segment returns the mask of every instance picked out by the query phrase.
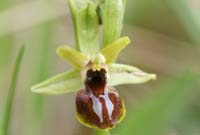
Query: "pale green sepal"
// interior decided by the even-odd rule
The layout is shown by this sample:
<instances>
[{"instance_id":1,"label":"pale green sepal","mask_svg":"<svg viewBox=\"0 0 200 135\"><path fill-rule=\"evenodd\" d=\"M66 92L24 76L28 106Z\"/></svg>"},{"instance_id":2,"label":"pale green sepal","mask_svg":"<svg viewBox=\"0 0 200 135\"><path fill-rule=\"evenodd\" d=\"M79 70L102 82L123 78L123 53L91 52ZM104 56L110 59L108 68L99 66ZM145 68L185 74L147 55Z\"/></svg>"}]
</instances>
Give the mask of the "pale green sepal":
<instances>
[{"instance_id":1,"label":"pale green sepal","mask_svg":"<svg viewBox=\"0 0 200 135\"><path fill-rule=\"evenodd\" d=\"M68 46L64 45L62 46L60 46L57 50L58 55L62 58L67 61L75 68L81 70L88 61L88 60L87 56L86 56L80 52Z\"/></svg>"},{"instance_id":2,"label":"pale green sepal","mask_svg":"<svg viewBox=\"0 0 200 135\"><path fill-rule=\"evenodd\" d=\"M104 56L106 60L106 64L109 64L115 61L117 58L120 52L129 44L130 44L130 39L127 37L123 37L113 42L102 49L101 52Z\"/></svg>"},{"instance_id":3,"label":"pale green sepal","mask_svg":"<svg viewBox=\"0 0 200 135\"><path fill-rule=\"evenodd\" d=\"M125 9L125 1L121 0L106 0L102 2L104 3L100 5L100 12L103 24L103 46L106 46L115 40L119 38L121 33L123 22L124 15Z\"/></svg>"},{"instance_id":4,"label":"pale green sepal","mask_svg":"<svg viewBox=\"0 0 200 135\"><path fill-rule=\"evenodd\" d=\"M62 94L66 93L75 92L79 90L82 86L82 81L81 76L79 71L73 70L71 71L67 71L69 72L62 73L51 78L47 80L32 87L31 90L33 92L43 94Z\"/></svg>"},{"instance_id":5,"label":"pale green sepal","mask_svg":"<svg viewBox=\"0 0 200 135\"><path fill-rule=\"evenodd\" d=\"M86 8L83 9L78 12L76 16L76 25L77 29L78 43L80 51L88 56L92 57L97 56L95 55L99 52L98 35L98 16L96 11L97 9L96 4L92 2L89 2Z\"/></svg>"},{"instance_id":6,"label":"pale green sepal","mask_svg":"<svg viewBox=\"0 0 200 135\"><path fill-rule=\"evenodd\" d=\"M69 10L70 8L73 23L74 29L74 33L76 45L76 49L80 50L79 43L78 35L77 26L76 13L77 15L78 11L86 7L87 5L88 0L68 0Z\"/></svg>"},{"instance_id":7,"label":"pale green sepal","mask_svg":"<svg viewBox=\"0 0 200 135\"><path fill-rule=\"evenodd\" d=\"M72 15L75 15L76 12L81 9L85 8L87 5L87 3L91 0L68 0L68 4L70 9L72 13Z\"/></svg>"},{"instance_id":8,"label":"pale green sepal","mask_svg":"<svg viewBox=\"0 0 200 135\"><path fill-rule=\"evenodd\" d=\"M76 48L88 56L93 57L97 54L99 50L98 37L98 15L96 11L97 9L97 3L91 0L68 0L68 2L71 12L74 25L75 36L76 40Z\"/></svg>"},{"instance_id":9,"label":"pale green sepal","mask_svg":"<svg viewBox=\"0 0 200 135\"><path fill-rule=\"evenodd\" d=\"M108 84L108 85L113 86L125 84L137 84L146 82L150 80L154 80L156 79L156 75L155 74L151 74L144 72L141 70L135 67L127 65L119 64L115 64L113 63L108 66L109 71Z\"/></svg>"}]
</instances>

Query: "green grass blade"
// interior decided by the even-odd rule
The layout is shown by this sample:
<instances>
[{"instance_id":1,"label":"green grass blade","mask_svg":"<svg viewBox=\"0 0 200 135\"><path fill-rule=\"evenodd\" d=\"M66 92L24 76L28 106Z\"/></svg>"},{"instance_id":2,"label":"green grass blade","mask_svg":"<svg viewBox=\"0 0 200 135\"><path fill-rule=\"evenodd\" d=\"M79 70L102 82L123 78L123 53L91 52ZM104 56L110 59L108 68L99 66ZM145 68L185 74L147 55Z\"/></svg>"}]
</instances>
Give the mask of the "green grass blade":
<instances>
[{"instance_id":1,"label":"green grass blade","mask_svg":"<svg viewBox=\"0 0 200 135\"><path fill-rule=\"evenodd\" d=\"M136 110L128 113L126 121L124 123L120 129L120 130L115 131L117 135L131 134L136 135L162 135L164 130L168 129L169 123L169 122L173 122L180 113L182 113L182 110L189 104L191 100L195 95L197 91L196 87L198 83L195 75L188 73L182 75L175 79L173 79L169 82L167 82L163 87L162 85L160 89L156 90L159 91L151 100L147 100L146 102L133 110Z\"/></svg>"},{"instance_id":2,"label":"green grass blade","mask_svg":"<svg viewBox=\"0 0 200 135\"><path fill-rule=\"evenodd\" d=\"M8 133L8 129L11 115L12 107L15 91L17 80L19 72L20 67L24 53L25 48L24 44L21 48L17 58L16 61L14 69L12 76L12 78L9 91L8 94L7 99L4 110L3 109L3 113L2 117L3 116L1 120L0 135L7 135Z\"/></svg>"}]
</instances>

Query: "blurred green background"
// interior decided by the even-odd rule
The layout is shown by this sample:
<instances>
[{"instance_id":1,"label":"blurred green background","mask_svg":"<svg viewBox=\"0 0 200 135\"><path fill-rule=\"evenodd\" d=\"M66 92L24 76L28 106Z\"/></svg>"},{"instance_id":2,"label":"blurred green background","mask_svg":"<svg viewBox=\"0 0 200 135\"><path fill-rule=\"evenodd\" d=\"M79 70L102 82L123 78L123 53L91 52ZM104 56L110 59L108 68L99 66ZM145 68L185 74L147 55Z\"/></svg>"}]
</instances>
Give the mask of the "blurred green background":
<instances>
[{"instance_id":1,"label":"blurred green background","mask_svg":"<svg viewBox=\"0 0 200 135\"><path fill-rule=\"evenodd\" d=\"M157 81L152 81L145 84L120 86L116 88L125 101L127 110L127 117L115 128L110 132L115 135L200 135L200 102L199 97L200 91L200 80L199 82L200 71L200 0L127 0L127 8L125 16L124 28L122 35L126 35L130 37L133 44L122 52L118 62L137 66L147 72L157 73ZM55 51L60 44L74 45L73 29L72 22L66 0L1 0L0 3L0 113L1 115L9 87L14 63L19 49L22 44L26 43L26 50L24 59L21 68L14 100L11 123L9 130L10 135L53 135L57 134L62 135L85 135L92 134L91 129L86 128L77 122L75 115L74 93L63 95L54 96L38 95L30 92L30 86L70 68L69 64L58 58Z\"/></svg>"}]
</instances>

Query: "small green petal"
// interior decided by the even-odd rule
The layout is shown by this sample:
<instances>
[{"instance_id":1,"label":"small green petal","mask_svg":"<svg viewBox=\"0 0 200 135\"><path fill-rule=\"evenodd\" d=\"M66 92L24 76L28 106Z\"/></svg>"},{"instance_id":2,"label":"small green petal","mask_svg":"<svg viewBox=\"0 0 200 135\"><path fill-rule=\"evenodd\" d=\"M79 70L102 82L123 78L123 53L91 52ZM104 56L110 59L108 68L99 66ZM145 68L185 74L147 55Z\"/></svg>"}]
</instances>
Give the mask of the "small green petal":
<instances>
[{"instance_id":1,"label":"small green petal","mask_svg":"<svg viewBox=\"0 0 200 135\"><path fill-rule=\"evenodd\" d=\"M69 62L73 67L80 70L88 61L88 59L85 55L78 51L68 46L60 46L57 50L58 55L62 58Z\"/></svg>"},{"instance_id":2,"label":"small green petal","mask_svg":"<svg viewBox=\"0 0 200 135\"><path fill-rule=\"evenodd\" d=\"M130 44L130 39L127 37L123 37L119 39L108 45L104 48L101 50L101 52L104 56L106 60L106 64L109 64L116 60L120 52L129 44Z\"/></svg>"},{"instance_id":3,"label":"small green petal","mask_svg":"<svg viewBox=\"0 0 200 135\"><path fill-rule=\"evenodd\" d=\"M82 87L82 83L81 76L79 71L71 70L73 71L67 71L69 72L62 73L51 78L47 80L32 87L31 90L32 92L44 94L61 94L73 92L77 91Z\"/></svg>"},{"instance_id":4,"label":"small green petal","mask_svg":"<svg viewBox=\"0 0 200 135\"><path fill-rule=\"evenodd\" d=\"M135 67L127 65L119 64L110 64L108 68L109 68L109 72L108 85L113 86L125 84L135 84L144 83L150 80L154 80L156 79L156 75L155 74L151 74L144 72L141 70Z\"/></svg>"}]
</instances>

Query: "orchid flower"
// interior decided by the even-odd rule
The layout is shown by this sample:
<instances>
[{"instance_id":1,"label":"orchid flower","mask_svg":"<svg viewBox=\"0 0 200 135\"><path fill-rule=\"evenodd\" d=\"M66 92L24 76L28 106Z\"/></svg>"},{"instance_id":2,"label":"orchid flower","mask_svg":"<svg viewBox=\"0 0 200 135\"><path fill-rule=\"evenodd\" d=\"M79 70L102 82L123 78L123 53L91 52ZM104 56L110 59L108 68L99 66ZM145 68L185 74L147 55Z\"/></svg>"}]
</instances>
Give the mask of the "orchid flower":
<instances>
[{"instance_id":1,"label":"orchid flower","mask_svg":"<svg viewBox=\"0 0 200 135\"><path fill-rule=\"evenodd\" d=\"M60 94L65 94L73 92L76 92L76 115L78 120L84 125L91 128L106 130L113 128L118 123L124 118L126 111L123 99L118 93L114 86L126 84L135 84L144 83L150 80L156 79L156 75L147 73L133 66L121 64L115 62L119 54L126 46L130 44L130 39L126 37L119 38L111 42L109 40L104 40L104 43L110 42L109 44L104 44L102 49L99 49L98 42L98 35L96 31L98 27L98 19L96 11L97 7L94 3L90 1L86 5L82 4L81 7L78 7L76 2L69 0L69 3L75 25L76 32L76 42L78 45L77 49L71 48L70 46L64 45L60 46L57 50L57 54L63 59L70 63L73 68L69 71L62 73L36 85L31 88L32 92L44 94L49 94L53 95ZM103 11L106 11L105 5L102 5ZM106 17L103 14L103 23ZM108 32L108 30L104 30L104 33Z\"/></svg>"}]
</instances>

